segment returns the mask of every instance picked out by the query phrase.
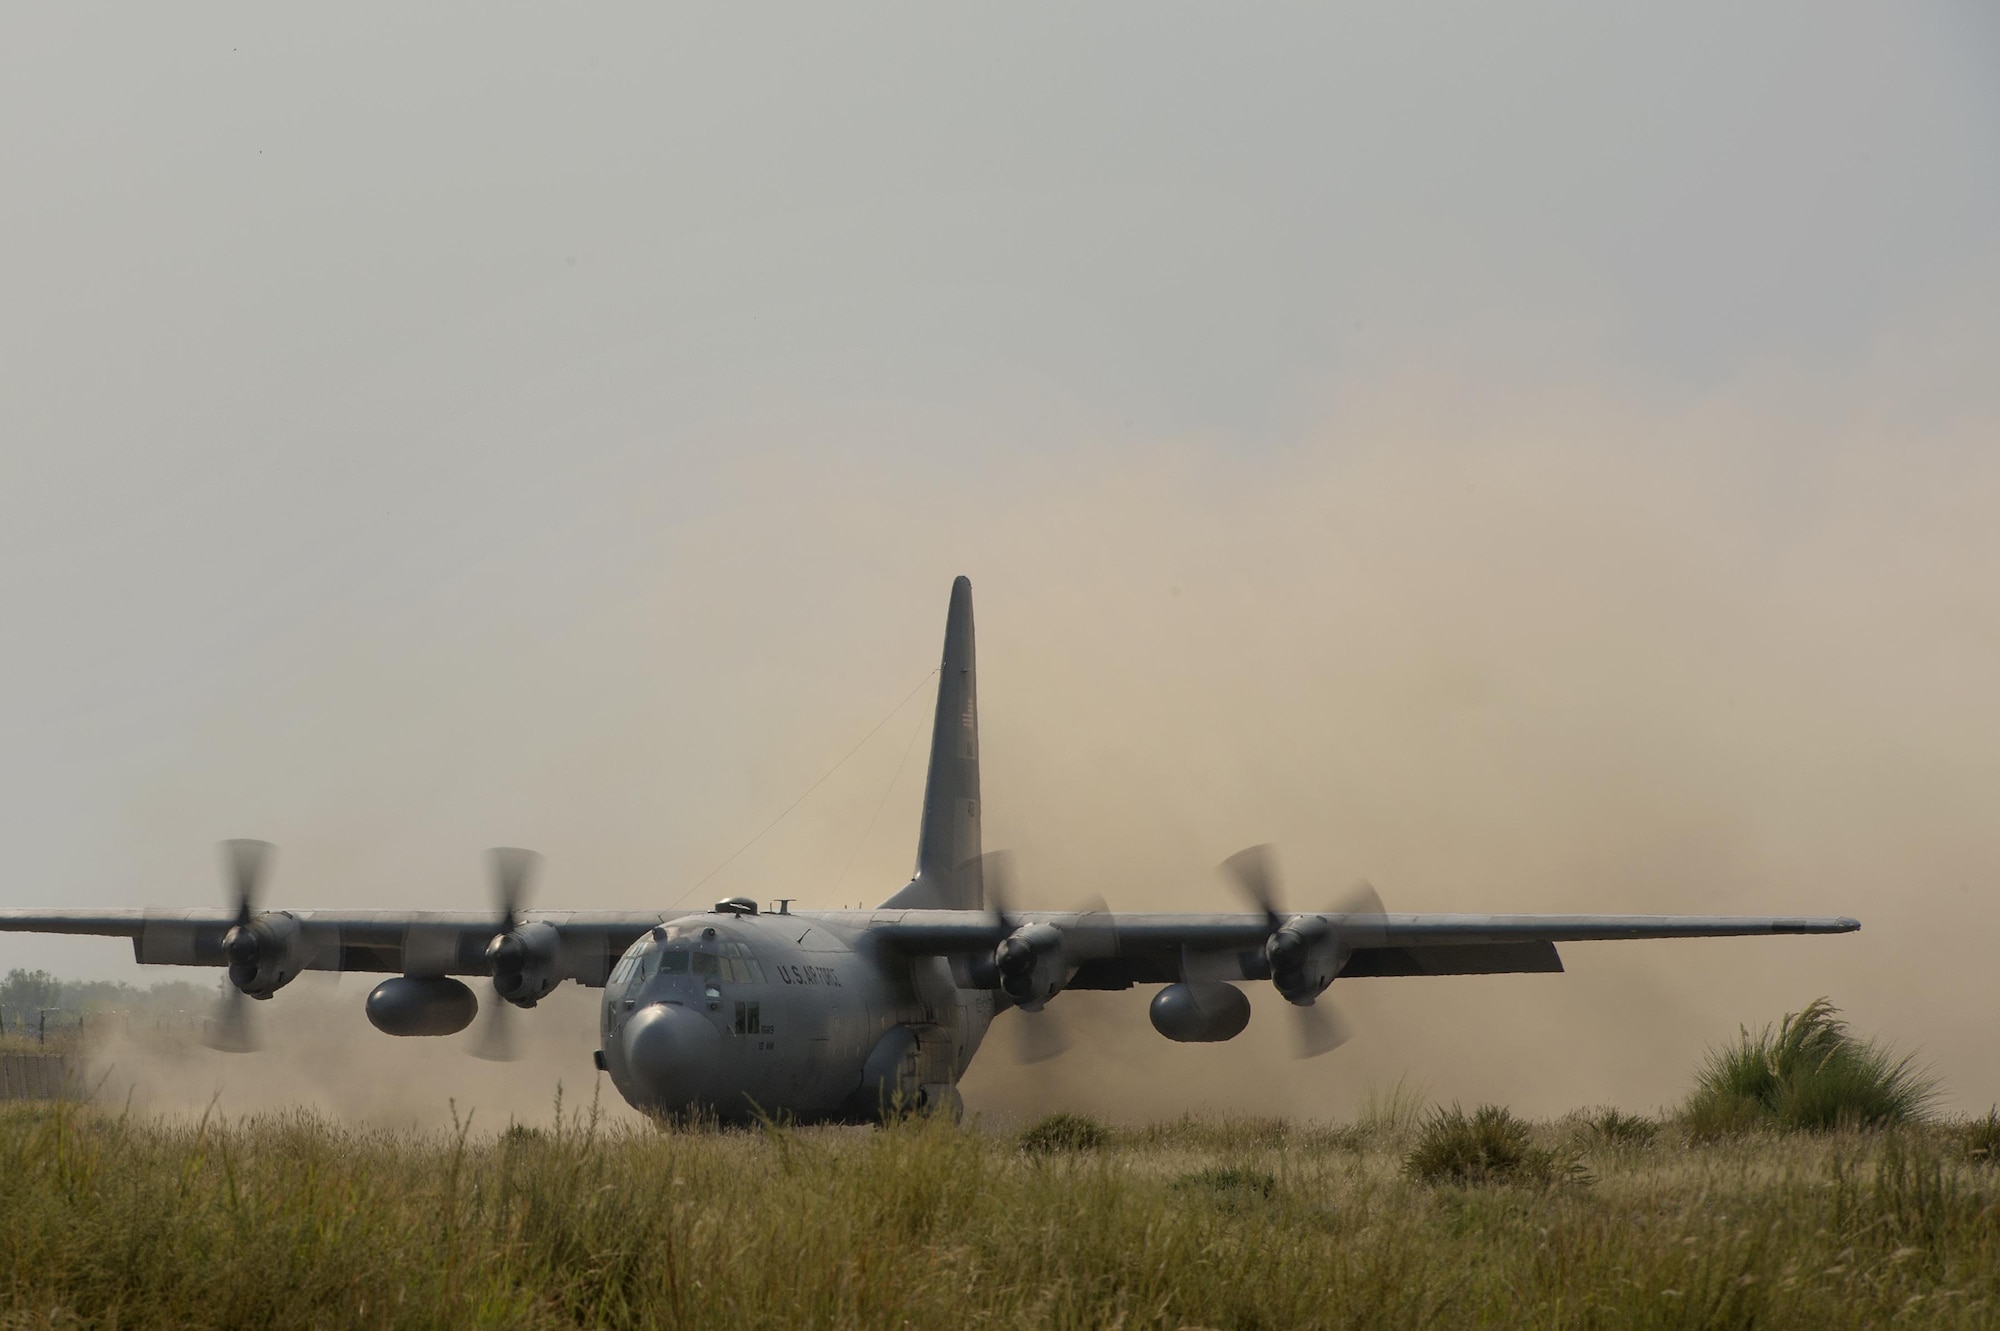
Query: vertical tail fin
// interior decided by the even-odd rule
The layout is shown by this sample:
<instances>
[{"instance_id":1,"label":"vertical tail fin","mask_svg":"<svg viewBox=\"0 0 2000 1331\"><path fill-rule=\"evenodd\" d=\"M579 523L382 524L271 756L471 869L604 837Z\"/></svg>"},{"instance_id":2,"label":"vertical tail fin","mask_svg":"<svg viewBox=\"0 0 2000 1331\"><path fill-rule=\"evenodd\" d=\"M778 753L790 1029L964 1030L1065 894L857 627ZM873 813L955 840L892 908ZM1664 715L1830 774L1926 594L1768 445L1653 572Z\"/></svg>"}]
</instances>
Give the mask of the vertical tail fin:
<instances>
[{"instance_id":1,"label":"vertical tail fin","mask_svg":"<svg viewBox=\"0 0 2000 1331\"><path fill-rule=\"evenodd\" d=\"M977 705L973 614L969 579L960 575L952 584L920 829L915 877L883 905L893 907L983 909L984 895L979 863L981 851Z\"/></svg>"}]
</instances>

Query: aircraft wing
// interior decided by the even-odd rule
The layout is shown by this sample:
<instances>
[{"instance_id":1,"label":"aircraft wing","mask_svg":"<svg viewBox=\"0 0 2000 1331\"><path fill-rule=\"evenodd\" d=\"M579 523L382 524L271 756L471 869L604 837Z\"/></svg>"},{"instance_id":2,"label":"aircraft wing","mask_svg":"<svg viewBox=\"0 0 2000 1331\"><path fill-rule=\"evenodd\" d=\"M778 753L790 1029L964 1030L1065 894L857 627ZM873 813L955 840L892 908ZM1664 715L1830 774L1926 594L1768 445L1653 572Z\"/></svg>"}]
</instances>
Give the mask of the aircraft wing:
<instances>
[{"instance_id":1,"label":"aircraft wing","mask_svg":"<svg viewBox=\"0 0 2000 1331\"><path fill-rule=\"evenodd\" d=\"M1859 930L1859 921L1848 917L1753 916L1400 914L1354 916L1333 913L1319 916L1289 915L1284 920L1321 920L1354 940L1342 977L1556 972L1563 969L1555 947L1558 942L1843 933ZM1026 912L1009 918L1010 927L1043 922L1090 943L1068 988L1123 988L1142 983L1173 983L1193 975L1215 979L1262 979L1270 973L1262 951L1273 925L1264 915L1245 913L1110 913ZM885 944L912 954L969 955L994 945L999 935L994 917L967 912L914 910L879 914L868 931Z\"/></svg>"},{"instance_id":2,"label":"aircraft wing","mask_svg":"<svg viewBox=\"0 0 2000 1331\"><path fill-rule=\"evenodd\" d=\"M397 974L408 972L457 975L488 975L484 950L500 928L491 912L359 911L295 910L280 913L297 921L306 947L306 969ZM219 910L102 910L83 912L31 909L0 909L0 932L29 932L130 938L139 963L218 966L227 964L222 951L222 937L237 921L232 913ZM691 912L523 911L519 923L547 922L560 933L564 973L584 984L598 987L623 951L651 927Z\"/></svg>"},{"instance_id":3,"label":"aircraft wing","mask_svg":"<svg viewBox=\"0 0 2000 1331\"><path fill-rule=\"evenodd\" d=\"M1028 924L1045 923L1081 943L1080 967L1069 988L1124 988L1143 983L1174 983L1186 977L1261 979L1269 975L1262 950L1273 925L1264 915L1248 913L1123 913L1025 912L1012 917L1003 931L987 911L921 910L798 911L797 916L911 955L968 956L992 949L1005 931ZM1561 971L1557 942L1851 932L1860 926L1852 918L1625 915L1335 915L1286 917L1318 919L1354 939L1342 976L1481 974ZM500 927L487 911L280 911L299 924L307 969L392 974L486 975L485 949ZM236 920L229 911L64 910L0 909L0 931L129 937L140 963L223 966L222 938ZM520 924L548 923L561 935L562 973L587 986L601 986L617 958L649 928L699 911L532 911L521 914Z\"/></svg>"}]
</instances>

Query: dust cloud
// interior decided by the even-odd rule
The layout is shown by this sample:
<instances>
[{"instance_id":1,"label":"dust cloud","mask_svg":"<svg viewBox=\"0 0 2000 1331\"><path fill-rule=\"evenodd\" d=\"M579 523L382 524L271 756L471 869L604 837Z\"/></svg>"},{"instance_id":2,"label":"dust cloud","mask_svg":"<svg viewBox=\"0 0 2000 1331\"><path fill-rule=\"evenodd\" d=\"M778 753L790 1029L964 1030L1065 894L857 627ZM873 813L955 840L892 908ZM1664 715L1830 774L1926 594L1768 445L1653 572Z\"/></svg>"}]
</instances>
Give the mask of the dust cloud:
<instances>
[{"instance_id":1,"label":"dust cloud","mask_svg":"<svg viewBox=\"0 0 2000 1331\"><path fill-rule=\"evenodd\" d=\"M1367 1091L1407 1076L1441 1099L1497 1100L1540 1115L1598 1102L1646 1110L1678 1099L1704 1046L1828 993L1866 1031L1924 1051L1962 1109L2000 1097L1987 1031L1997 987L1982 959L1998 921L2000 714L1989 686L2000 660L1995 417L1927 423L1752 399L1660 412L1589 389L1468 395L1459 384L1404 382L1290 455L1241 470L1191 456L1178 471L1115 473L1071 490L1007 574L1062 593L1033 598L1032 627L984 624L992 837L1021 847L1022 873L1050 906L1100 893L1124 908L1214 906L1231 900L1211 866L1242 843L1277 842L1296 907L1329 904L1357 874L1371 878L1392 910L1851 913L1865 922L1858 937L1569 945L1566 975L1357 981L1331 991L1359 1036L1329 1058L1289 1062L1285 1006L1259 991L1251 1031L1229 1046L1178 1048L1147 1036L1142 995L1072 995L1076 1051L1044 1068L982 1063L967 1083L968 1102L1003 1113L1055 1100L1126 1118L1203 1109L1348 1115Z\"/></svg>"},{"instance_id":2,"label":"dust cloud","mask_svg":"<svg viewBox=\"0 0 2000 1331\"><path fill-rule=\"evenodd\" d=\"M199 1027L139 1019L114 1028L92 1046L77 1081L99 1104L167 1118L238 1117L298 1110L366 1128L434 1132L465 1125L474 1135L488 1135L516 1123L546 1126L560 1109L565 1119L596 1114L600 1123L641 1122L593 1067L590 1052L596 1045L596 995L569 986L531 1011L515 1014L516 1062L488 1062L468 1053L479 1027L444 1039L389 1039L367 1026L361 1000L378 977L307 975L285 990L281 999L257 1004L252 1019L261 1047L251 1054L217 1052L199 1043Z\"/></svg>"},{"instance_id":3,"label":"dust cloud","mask_svg":"<svg viewBox=\"0 0 2000 1331\"><path fill-rule=\"evenodd\" d=\"M712 428L700 446L723 458L698 511L667 519L640 471L606 512L646 535L615 570L523 589L505 617L459 625L446 614L324 624L210 722L169 778L133 792L134 851L175 865L165 900L207 900L206 848L187 829L272 837L284 846L273 905L479 905L478 847L528 843L549 856L540 906L655 907L745 893L819 907L876 902L904 881L911 858L929 692L891 710L934 661L950 577L972 576L978 615L987 843L1017 850L1026 905L1235 909L1213 865L1247 843L1278 844L1291 905L1312 908L1366 875L1392 910L1828 913L1861 917L1859 936L1571 945L1565 975L1354 981L1332 991L1359 1036L1328 1058L1293 1062L1283 1006L1260 990L1250 1031L1227 1046L1171 1046L1145 1023L1146 992L1062 998L1078 1046L1052 1064L1014 1067L1005 1016L963 1087L971 1109L998 1119L1061 1105L1128 1119L1198 1110L1346 1116L1369 1090L1408 1077L1439 1099L1497 1100L1538 1115L1601 1102L1642 1110L1674 1102L1705 1045L1827 993L1866 1031L1923 1051L1962 1110L2000 1099L1990 1040L2000 838L2000 605L2000 410L1955 380L1948 412L1932 402L1959 359L1894 348L1850 383L1794 382L1777 369L1703 398L1669 401L1617 382L1385 367L1276 440L1142 439L1056 404L997 422L916 408ZM588 995L525 1017L549 1041L541 1056L508 1070L368 1030L351 980L257 1063L112 1061L155 1104L311 1104L363 1118L439 1122L449 1098L490 1122L545 1113L559 1077L572 1104L590 1096ZM873 738L767 837L711 872L887 714ZM958 435L981 459L977 468L928 462L925 440Z\"/></svg>"}]
</instances>

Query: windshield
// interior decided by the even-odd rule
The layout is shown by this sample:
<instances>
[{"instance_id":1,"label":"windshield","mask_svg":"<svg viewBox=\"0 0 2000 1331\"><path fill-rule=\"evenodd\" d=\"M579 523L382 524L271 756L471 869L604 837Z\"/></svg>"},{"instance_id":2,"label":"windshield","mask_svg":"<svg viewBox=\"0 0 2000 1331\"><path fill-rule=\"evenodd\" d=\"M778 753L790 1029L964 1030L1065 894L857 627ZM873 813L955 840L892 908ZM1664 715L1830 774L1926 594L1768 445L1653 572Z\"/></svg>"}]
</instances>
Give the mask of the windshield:
<instances>
[{"instance_id":1,"label":"windshield","mask_svg":"<svg viewBox=\"0 0 2000 1331\"><path fill-rule=\"evenodd\" d=\"M658 946L649 939L642 938L625 953L607 979L607 988L626 986L638 987L643 985L657 974L682 975L689 973L692 954L686 944ZM712 963L716 958L705 958Z\"/></svg>"},{"instance_id":2,"label":"windshield","mask_svg":"<svg viewBox=\"0 0 2000 1331\"><path fill-rule=\"evenodd\" d=\"M634 975L641 964L646 944L643 939L631 947L621 958L607 980L607 988L617 988L626 984Z\"/></svg>"},{"instance_id":3,"label":"windshield","mask_svg":"<svg viewBox=\"0 0 2000 1331\"><path fill-rule=\"evenodd\" d=\"M690 974L737 984L766 982L763 968L745 945L730 940L709 944L715 950L694 950L685 941L659 945L642 938L621 959L607 980L607 987L641 987L656 975L677 976Z\"/></svg>"},{"instance_id":4,"label":"windshield","mask_svg":"<svg viewBox=\"0 0 2000 1331\"><path fill-rule=\"evenodd\" d=\"M720 961L723 978L735 983L764 983L764 976L761 966L746 945L734 942L723 942Z\"/></svg>"}]
</instances>

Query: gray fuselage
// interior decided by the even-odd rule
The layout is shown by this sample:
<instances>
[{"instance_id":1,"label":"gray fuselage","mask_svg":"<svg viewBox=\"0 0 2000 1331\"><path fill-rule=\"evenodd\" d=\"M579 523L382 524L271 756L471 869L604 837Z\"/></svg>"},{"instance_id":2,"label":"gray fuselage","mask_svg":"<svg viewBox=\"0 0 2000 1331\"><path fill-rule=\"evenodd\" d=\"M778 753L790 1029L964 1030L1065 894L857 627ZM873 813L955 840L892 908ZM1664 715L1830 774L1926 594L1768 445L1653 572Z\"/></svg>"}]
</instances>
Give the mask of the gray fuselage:
<instances>
[{"instance_id":1,"label":"gray fuselage","mask_svg":"<svg viewBox=\"0 0 2000 1331\"><path fill-rule=\"evenodd\" d=\"M740 914L720 912L676 918L648 932L626 951L607 979L600 1015L603 1065L628 1103L662 1117L698 1114L741 1123L762 1115L799 1122L869 1121L900 1108L957 1108L955 1084L979 1046L996 1008L992 992L958 988L946 960L857 947L854 940L868 911L845 923L842 912Z\"/></svg>"}]
</instances>

